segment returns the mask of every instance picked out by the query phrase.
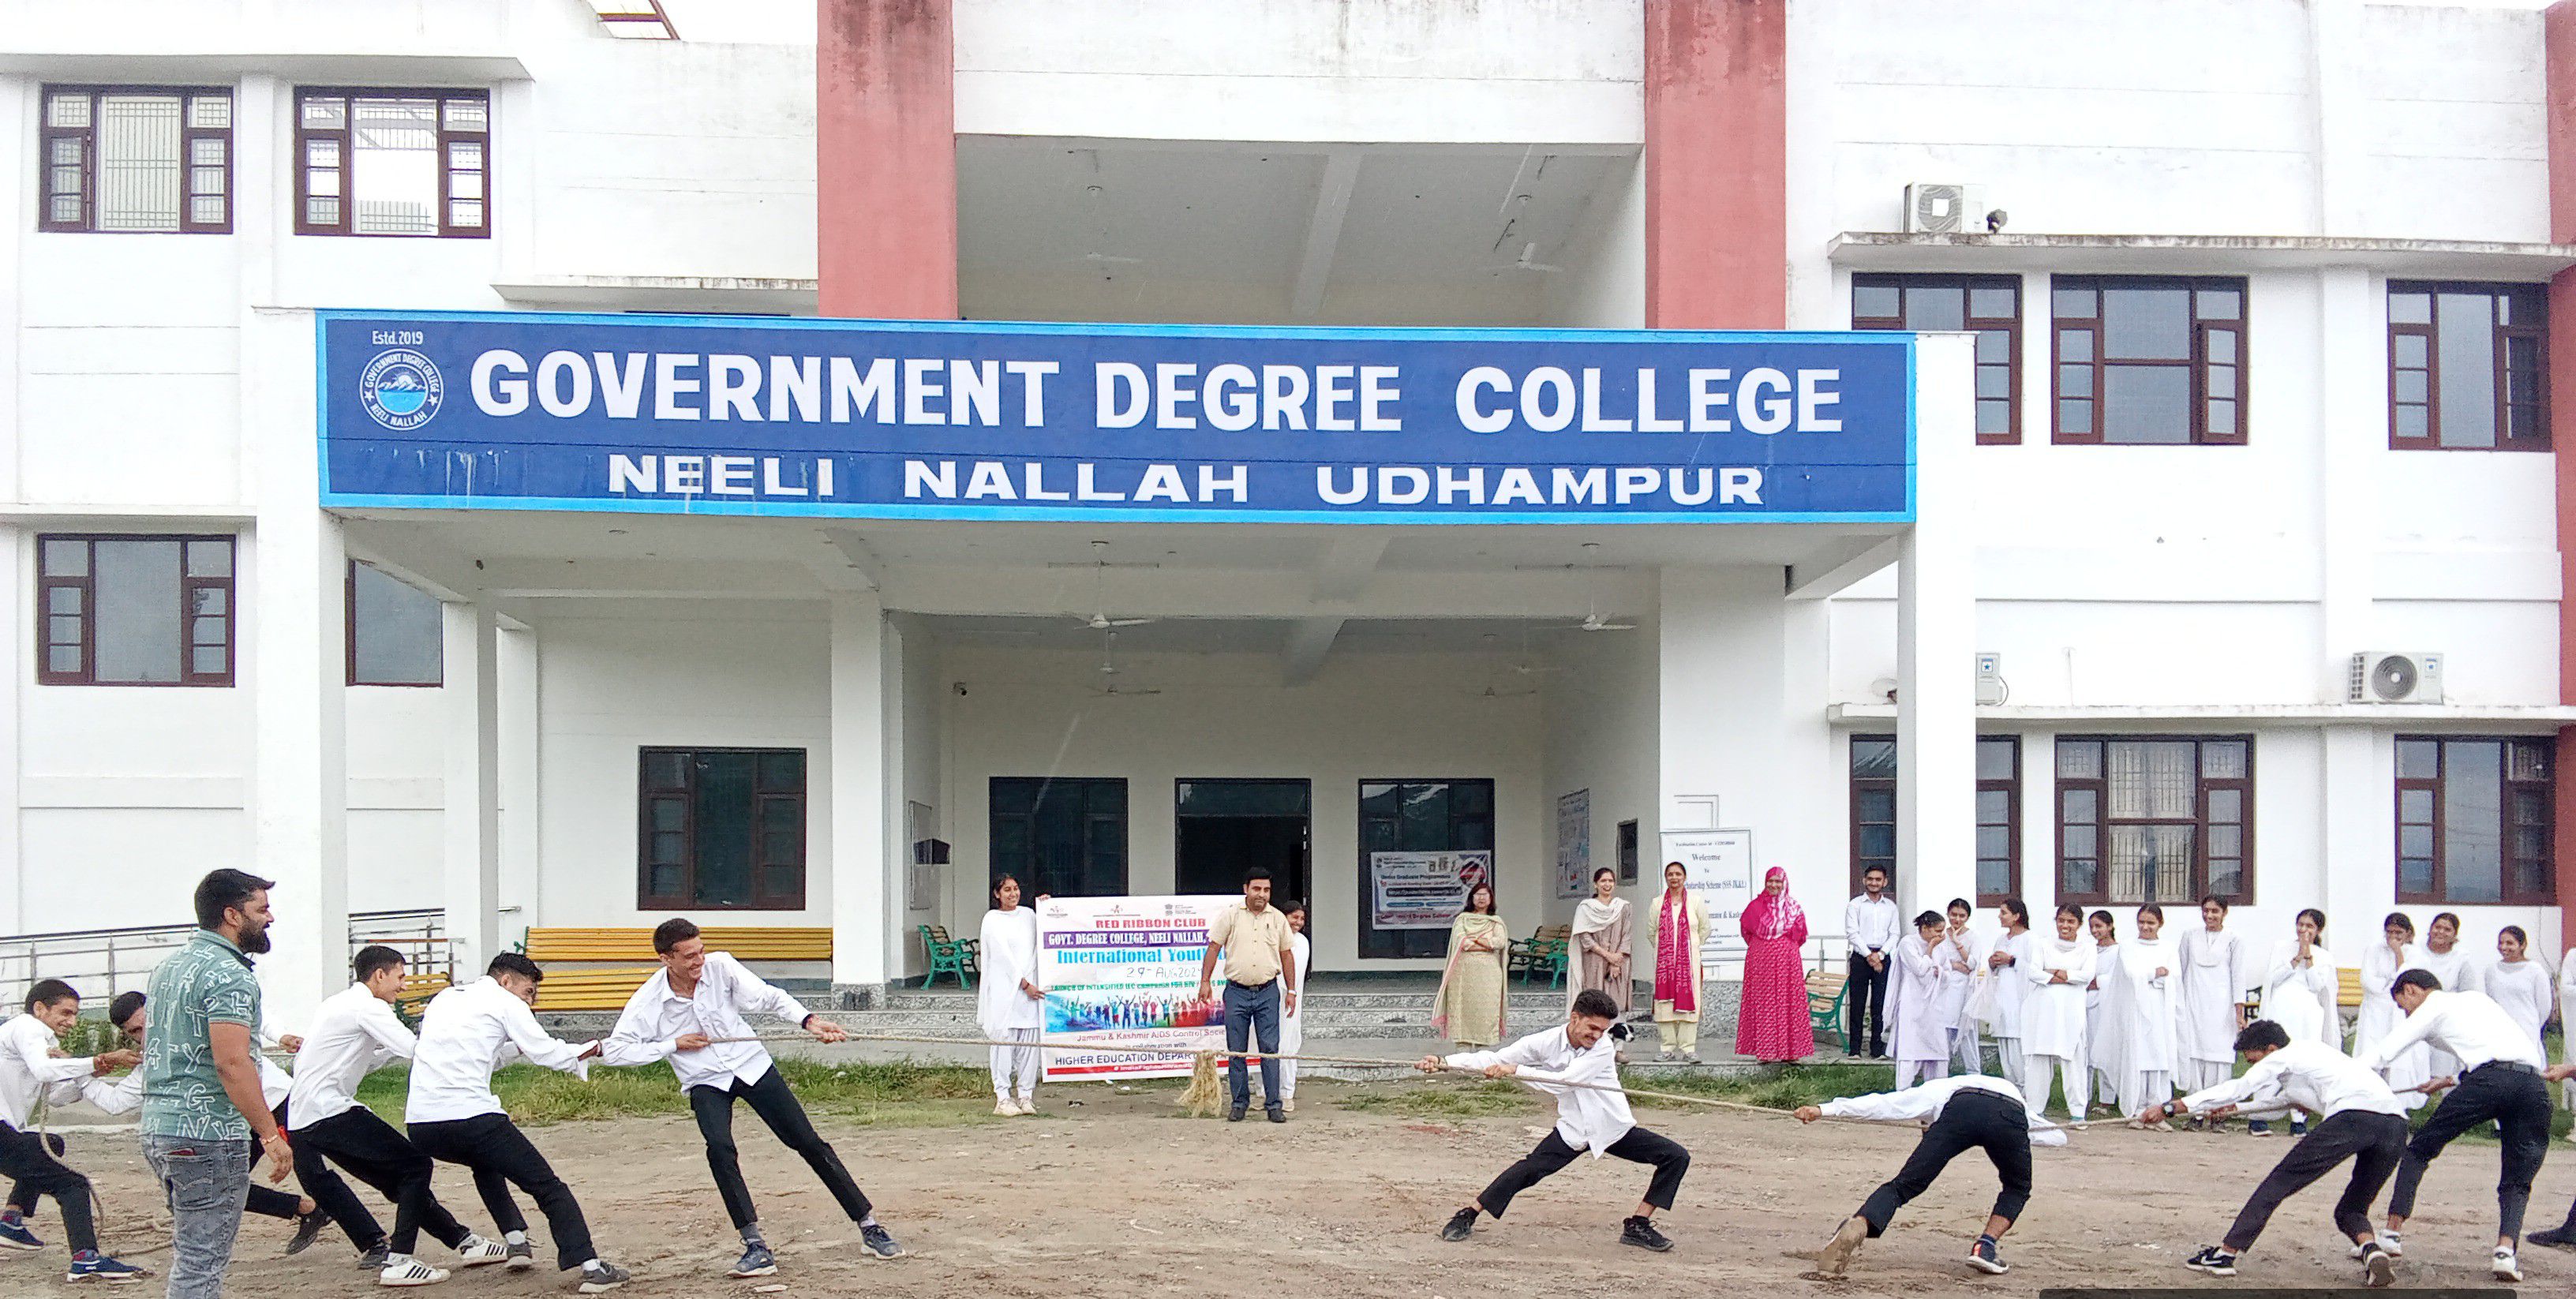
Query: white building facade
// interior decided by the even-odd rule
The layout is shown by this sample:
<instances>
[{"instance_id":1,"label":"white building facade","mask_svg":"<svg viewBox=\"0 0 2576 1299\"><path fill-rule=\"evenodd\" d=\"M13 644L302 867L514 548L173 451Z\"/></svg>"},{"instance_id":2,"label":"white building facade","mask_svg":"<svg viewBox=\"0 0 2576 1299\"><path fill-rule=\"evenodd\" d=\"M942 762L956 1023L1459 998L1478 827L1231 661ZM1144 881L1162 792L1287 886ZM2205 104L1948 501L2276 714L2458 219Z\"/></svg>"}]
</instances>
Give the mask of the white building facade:
<instances>
[{"instance_id":1,"label":"white building facade","mask_svg":"<svg viewBox=\"0 0 2576 1299\"><path fill-rule=\"evenodd\" d=\"M1642 905L1671 832L1741 828L1829 934L1862 866L1889 865L1909 911L1962 896L2113 909L2226 894L2257 941L2316 905L2346 966L2392 910L2457 913L2479 951L2510 923L2556 954L2572 787L2557 766L2569 706L2558 410L2576 355L2550 328L2576 249L2576 123L2550 117L2576 79L2576 11L2292 0L1912 6L1887 0L1138 3L846 0L758 7L666 0L652 40L574 0L9 3L0 33L0 529L9 559L0 672L0 934L175 922L202 870L237 865L281 880L274 992L290 1006L338 985L349 912L438 906L473 963L534 927L646 925L667 914L834 930L833 981L858 998L922 969L918 926L971 930L999 870L1066 892L1227 891L1256 862L1313 904L1319 970L1436 969L1438 935L1374 927L1372 862L1386 852L1489 852L1516 934L1568 917L1567 864L1621 868ZM875 510L776 512L326 501L316 313L524 312L530 325L616 329L621 312L1085 324L1425 330L1916 330L1912 510L1890 519L1367 523ZM451 371L437 400L461 410L479 380ZM721 503L695 479L655 495Z\"/></svg>"}]
</instances>

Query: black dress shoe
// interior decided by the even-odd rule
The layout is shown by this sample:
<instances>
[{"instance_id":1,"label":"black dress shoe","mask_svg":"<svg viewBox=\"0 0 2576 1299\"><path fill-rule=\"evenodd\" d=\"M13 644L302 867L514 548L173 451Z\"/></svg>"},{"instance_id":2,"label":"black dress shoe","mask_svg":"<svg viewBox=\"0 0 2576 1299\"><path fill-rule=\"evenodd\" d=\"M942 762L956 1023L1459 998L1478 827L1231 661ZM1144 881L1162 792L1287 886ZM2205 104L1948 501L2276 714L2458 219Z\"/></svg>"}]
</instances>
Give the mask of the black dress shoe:
<instances>
[{"instance_id":1,"label":"black dress shoe","mask_svg":"<svg viewBox=\"0 0 2576 1299\"><path fill-rule=\"evenodd\" d=\"M1248 1107L1246 1103L1236 1103L1230 1107L1227 1116L1227 1122L1240 1122L1245 1118Z\"/></svg>"},{"instance_id":2,"label":"black dress shoe","mask_svg":"<svg viewBox=\"0 0 2576 1299\"><path fill-rule=\"evenodd\" d=\"M1266 1115L1270 1122L1284 1124L1287 1120L1286 1115L1282 1107L1274 1105L1267 1108Z\"/></svg>"},{"instance_id":3,"label":"black dress shoe","mask_svg":"<svg viewBox=\"0 0 2576 1299\"><path fill-rule=\"evenodd\" d=\"M2530 1232L2525 1238L2530 1243L2547 1247L2563 1249L2576 1249L2576 1236L2563 1228L2555 1228Z\"/></svg>"},{"instance_id":4,"label":"black dress shoe","mask_svg":"<svg viewBox=\"0 0 2576 1299\"><path fill-rule=\"evenodd\" d=\"M1453 1242L1464 1241L1469 1239L1477 1219L1477 1211L1473 1209L1462 1209L1452 1216L1439 1233L1443 1240Z\"/></svg>"}]
</instances>

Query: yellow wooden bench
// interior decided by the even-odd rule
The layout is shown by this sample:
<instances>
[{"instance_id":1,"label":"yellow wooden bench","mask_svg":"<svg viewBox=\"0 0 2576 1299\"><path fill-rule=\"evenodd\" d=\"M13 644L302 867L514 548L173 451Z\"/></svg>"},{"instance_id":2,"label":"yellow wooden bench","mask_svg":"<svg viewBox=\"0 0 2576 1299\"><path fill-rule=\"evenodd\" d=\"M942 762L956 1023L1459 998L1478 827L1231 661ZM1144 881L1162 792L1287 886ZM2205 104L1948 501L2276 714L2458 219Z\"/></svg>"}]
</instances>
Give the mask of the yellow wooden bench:
<instances>
[{"instance_id":1,"label":"yellow wooden bench","mask_svg":"<svg viewBox=\"0 0 2576 1299\"><path fill-rule=\"evenodd\" d=\"M2364 991L2361 971L2354 967L2339 967L2338 972L2339 989L2338 1006L2344 1009L2358 1009L2363 1003Z\"/></svg>"},{"instance_id":2,"label":"yellow wooden bench","mask_svg":"<svg viewBox=\"0 0 2576 1299\"><path fill-rule=\"evenodd\" d=\"M407 975L395 1003L401 1008L415 1010L449 986L449 977L444 973L423 973Z\"/></svg>"},{"instance_id":3,"label":"yellow wooden bench","mask_svg":"<svg viewBox=\"0 0 2576 1299\"><path fill-rule=\"evenodd\" d=\"M658 967L649 928L530 928L524 954L548 970L538 989L537 1010L620 1010ZM710 950L722 950L744 960L785 961L830 961L833 951L833 931L827 927L773 927L723 926L702 928L700 936ZM592 969L581 965L619 963L616 968Z\"/></svg>"}]
</instances>

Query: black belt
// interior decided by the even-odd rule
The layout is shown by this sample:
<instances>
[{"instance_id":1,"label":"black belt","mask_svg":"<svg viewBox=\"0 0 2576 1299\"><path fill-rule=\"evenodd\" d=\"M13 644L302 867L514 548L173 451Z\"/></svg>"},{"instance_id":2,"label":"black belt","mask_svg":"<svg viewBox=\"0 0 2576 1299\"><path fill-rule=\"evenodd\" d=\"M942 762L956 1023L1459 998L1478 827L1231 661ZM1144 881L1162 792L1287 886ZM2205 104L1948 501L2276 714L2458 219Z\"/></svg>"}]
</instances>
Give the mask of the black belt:
<instances>
[{"instance_id":1,"label":"black belt","mask_svg":"<svg viewBox=\"0 0 2576 1299\"><path fill-rule=\"evenodd\" d=\"M2507 1070L2537 1076L2545 1072L2541 1067L2520 1062L2500 1060L2490 1060L2468 1072L2475 1073L2491 1068Z\"/></svg>"}]
</instances>

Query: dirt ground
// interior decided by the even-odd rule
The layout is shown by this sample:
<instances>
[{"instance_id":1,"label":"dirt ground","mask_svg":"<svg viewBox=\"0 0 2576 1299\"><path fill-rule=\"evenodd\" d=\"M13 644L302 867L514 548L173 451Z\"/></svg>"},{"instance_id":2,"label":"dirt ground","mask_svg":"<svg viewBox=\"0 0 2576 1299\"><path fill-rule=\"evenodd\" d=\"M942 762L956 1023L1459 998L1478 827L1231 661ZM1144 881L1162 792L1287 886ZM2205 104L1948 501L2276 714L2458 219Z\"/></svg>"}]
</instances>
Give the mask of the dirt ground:
<instances>
[{"instance_id":1,"label":"dirt ground","mask_svg":"<svg viewBox=\"0 0 2576 1299\"><path fill-rule=\"evenodd\" d=\"M1971 1155L1869 1247L1840 1284L1811 1279L1781 1250L1814 1245L1898 1164L1915 1139L1911 1129L1794 1121L1738 1112L1653 1110L1640 1117L1695 1152L1677 1209L1661 1219L1678 1248L1661 1256L1615 1245L1617 1225L1645 1184L1636 1165L1587 1160L1530 1192L1465 1245L1441 1242L1434 1231L1455 1207L1545 1132L1549 1110L1459 1120L1340 1108L1346 1089L1316 1082L1287 1126L1179 1118L1167 1093L1114 1094L1099 1085L1046 1088L1041 1119L969 1118L962 1102L951 1126L865 1127L816 1116L911 1257L870 1261L811 1174L744 1111L736 1137L781 1273L758 1282L723 1277L737 1249L686 1119L635 1119L534 1128L531 1135L577 1192L604 1253L637 1275L623 1292L640 1296L1263 1295L1460 1299L1511 1290L1556 1295L1740 1292L1836 1296L2029 1295L2048 1285L2228 1286L2181 1269L2188 1252L2218 1235L2287 1139L2091 1130L2065 1149L2037 1151L2037 1198L2006 1246L2010 1275L1983 1277L1957 1264L1996 1190L1991 1168ZM2432 1168L2398 1277L2404 1286L2487 1286L2496 1148L2459 1144ZM246 1224L227 1293L240 1297L350 1295L375 1289L336 1233L298 1259L282 1258L286 1224L256 1217ZM2234 1285L2320 1287L2358 1279L2324 1216L2340 1181L2312 1188L2285 1207ZM131 1138L79 1134L71 1158L99 1183L109 1248L158 1271L168 1255L129 1249L167 1236ZM36 1220L46 1251L0 1257L0 1294L67 1294L58 1226L49 1202ZM527 1206L547 1269L459 1273L433 1294L570 1294L572 1275L554 1273L541 1219ZM2530 1226L2554 1225L2576 1191L2576 1156L2560 1145L2538 1184ZM2576 1281L2576 1255L2526 1248L2526 1287L2563 1293ZM465 1177L442 1165L438 1193L472 1227L488 1225ZM445 1253L424 1239L423 1257L444 1266Z\"/></svg>"}]
</instances>

